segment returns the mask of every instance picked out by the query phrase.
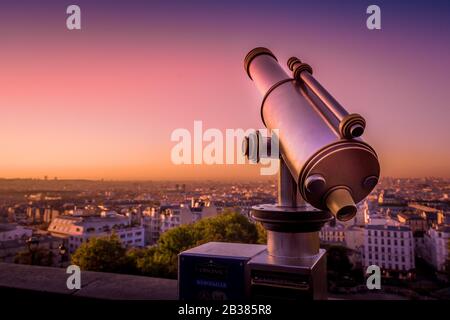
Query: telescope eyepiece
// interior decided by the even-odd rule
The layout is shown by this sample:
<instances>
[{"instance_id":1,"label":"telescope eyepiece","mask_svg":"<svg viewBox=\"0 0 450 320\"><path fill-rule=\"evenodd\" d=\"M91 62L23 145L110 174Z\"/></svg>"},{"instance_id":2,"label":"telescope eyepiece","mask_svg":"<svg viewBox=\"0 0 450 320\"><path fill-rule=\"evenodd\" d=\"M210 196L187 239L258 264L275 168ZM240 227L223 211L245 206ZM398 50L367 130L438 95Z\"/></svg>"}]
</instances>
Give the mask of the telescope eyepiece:
<instances>
[{"instance_id":1,"label":"telescope eyepiece","mask_svg":"<svg viewBox=\"0 0 450 320\"><path fill-rule=\"evenodd\" d=\"M353 138L358 137L360 137L364 132L364 127L358 124L354 124L350 129L350 134Z\"/></svg>"},{"instance_id":2,"label":"telescope eyepiece","mask_svg":"<svg viewBox=\"0 0 450 320\"><path fill-rule=\"evenodd\" d=\"M366 121L361 115L354 113L346 116L342 119L339 125L339 130L342 137L349 139L360 137L364 133L366 125Z\"/></svg>"}]
</instances>

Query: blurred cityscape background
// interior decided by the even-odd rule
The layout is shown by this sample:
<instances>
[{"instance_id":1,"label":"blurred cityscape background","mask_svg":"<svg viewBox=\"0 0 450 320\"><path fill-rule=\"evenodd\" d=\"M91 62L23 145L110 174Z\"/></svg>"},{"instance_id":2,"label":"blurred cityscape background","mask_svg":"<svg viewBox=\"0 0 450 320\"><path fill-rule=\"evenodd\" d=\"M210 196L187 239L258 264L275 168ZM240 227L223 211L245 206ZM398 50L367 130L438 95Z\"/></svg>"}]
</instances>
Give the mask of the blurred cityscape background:
<instances>
[{"instance_id":1,"label":"blurred cityscape background","mask_svg":"<svg viewBox=\"0 0 450 320\"><path fill-rule=\"evenodd\" d=\"M248 212L252 205L276 202L277 181L228 182L212 181L186 181L180 182L144 181L62 180L46 177L42 179L0 179L0 262L62 267L75 263L85 270L124 273L171 278L177 277L177 253L208 241L222 241L252 243L266 243L265 229L253 222ZM408 179L384 178L370 196L358 205L358 212L355 218L345 223L332 221L320 231L321 246L328 249L328 280L330 293L339 296L359 298L368 292L365 283L365 268L377 264L382 270L383 293L385 297L393 296L407 299L428 298L449 299L450 193L450 180L435 178Z\"/></svg>"}]
</instances>

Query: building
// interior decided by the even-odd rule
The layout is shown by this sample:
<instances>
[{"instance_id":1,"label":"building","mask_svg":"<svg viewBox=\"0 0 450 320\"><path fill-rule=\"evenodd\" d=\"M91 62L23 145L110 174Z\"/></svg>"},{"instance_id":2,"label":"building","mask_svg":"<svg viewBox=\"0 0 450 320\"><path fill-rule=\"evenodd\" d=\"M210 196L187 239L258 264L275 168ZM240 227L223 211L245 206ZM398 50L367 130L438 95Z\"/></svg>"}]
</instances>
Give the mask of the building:
<instances>
[{"instance_id":1,"label":"building","mask_svg":"<svg viewBox=\"0 0 450 320\"><path fill-rule=\"evenodd\" d=\"M348 227L345 231L345 246L348 248L358 252L363 253L364 243L364 233L365 227L355 225Z\"/></svg>"},{"instance_id":2,"label":"building","mask_svg":"<svg viewBox=\"0 0 450 320\"><path fill-rule=\"evenodd\" d=\"M161 206L160 209L159 220L160 218L160 233L163 233L172 228L182 225L191 223L197 220L195 216L190 209L190 207L183 204L178 205Z\"/></svg>"},{"instance_id":3,"label":"building","mask_svg":"<svg viewBox=\"0 0 450 320\"><path fill-rule=\"evenodd\" d=\"M397 214L397 220L402 224L408 225L415 236L416 233L420 233L419 234L424 232L428 229L428 225L426 220L424 217L417 213L409 212L402 212Z\"/></svg>"},{"instance_id":4,"label":"building","mask_svg":"<svg viewBox=\"0 0 450 320\"><path fill-rule=\"evenodd\" d=\"M368 201L366 200L360 204L358 204L357 209L358 209L353 221L353 225L360 226L366 226L364 225L368 224L369 216L369 208Z\"/></svg>"},{"instance_id":5,"label":"building","mask_svg":"<svg viewBox=\"0 0 450 320\"><path fill-rule=\"evenodd\" d=\"M341 245L345 245L345 233L346 229L344 225L339 223L337 223L333 226L327 224L322 227L319 233L320 238L321 242L330 244Z\"/></svg>"},{"instance_id":6,"label":"building","mask_svg":"<svg viewBox=\"0 0 450 320\"><path fill-rule=\"evenodd\" d=\"M397 197L389 192L381 192L378 199L378 208L380 212L381 213L387 217L395 219L397 218L397 214L404 211L408 208L407 205L406 201Z\"/></svg>"},{"instance_id":7,"label":"building","mask_svg":"<svg viewBox=\"0 0 450 320\"><path fill-rule=\"evenodd\" d=\"M52 236L59 237L67 240L69 253L73 253L80 245L88 241L92 238L98 238L110 236L114 233L118 236L124 246L141 247L145 246L144 237L144 227L140 226L132 225L128 217L120 215L115 212L102 212L101 216L60 216L52 221L48 229Z\"/></svg>"},{"instance_id":8,"label":"building","mask_svg":"<svg viewBox=\"0 0 450 320\"><path fill-rule=\"evenodd\" d=\"M145 237L145 245L151 245L155 244L158 240L160 236L161 232L161 222L159 216L159 212L153 207L149 207L143 211L142 222L142 226L144 227L145 233L144 231Z\"/></svg>"},{"instance_id":9,"label":"building","mask_svg":"<svg viewBox=\"0 0 450 320\"><path fill-rule=\"evenodd\" d=\"M348 254L351 263L356 267L362 267L363 261L362 257L364 253L364 233L365 227L363 227L358 225L354 225L349 227L345 230L345 246L349 249Z\"/></svg>"},{"instance_id":10,"label":"building","mask_svg":"<svg viewBox=\"0 0 450 320\"><path fill-rule=\"evenodd\" d=\"M424 259L428 261L436 270L441 272L445 272L449 262L449 256L450 234L450 226L440 226L440 227L429 229L424 238L425 245L425 249L423 253Z\"/></svg>"},{"instance_id":11,"label":"building","mask_svg":"<svg viewBox=\"0 0 450 320\"><path fill-rule=\"evenodd\" d=\"M15 224L0 224L0 242L12 240L27 239L33 234L32 230Z\"/></svg>"},{"instance_id":12,"label":"building","mask_svg":"<svg viewBox=\"0 0 450 320\"><path fill-rule=\"evenodd\" d=\"M407 226L403 226L384 224L367 225L364 231L364 266L376 265L380 267L384 276L391 276L398 275L399 278L410 278L414 276L415 264L415 260L414 241L411 229Z\"/></svg>"},{"instance_id":13,"label":"building","mask_svg":"<svg viewBox=\"0 0 450 320\"><path fill-rule=\"evenodd\" d=\"M192 199L190 203L175 204L167 205L162 205L158 208L148 208L142 212L142 224L145 230L145 242L147 245L151 245L157 242L161 234L175 227L195 222L203 218L213 217L213 216L217 215L217 209L214 204L209 201L195 201Z\"/></svg>"},{"instance_id":14,"label":"building","mask_svg":"<svg viewBox=\"0 0 450 320\"><path fill-rule=\"evenodd\" d=\"M16 216L15 208L13 207L9 207L7 211L8 221L10 223L15 223L17 219Z\"/></svg>"},{"instance_id":15,"label":"building","mask_svg":"<svg viewBox=\"0 0 450 320\"><path fill-rule=\"evenodd\" d=\"M28 237L21 238L12 240L0 241L0 262L14 263L16 257L19 253L28 251L30 250L27 244ZM37 239L38 243L37 244L38 248L46 249L51 252L52 261L51 265L55 266L59 266L61 258L59 250L59 247L62 243L61 239L58 239L48 235L33 235L33 238Z\"/></svg>"},{"instance_id":16,"label":"building","mask_svg":"<svg viewBox=\"0 0 450 320\"><path fill-rule=\"evenodd\" d=\"M426 220L428 227L432 228L443 224L445 219L443 211L438 209L418 204L409 204L409 207L415 209L418 213L421 216Z\"/></svg>"},{"instance_id":17,"label":"building","mask_svg":"<svg viewBox=\"0 0 450 320\"><path fill-rule=\"evenodd\" d=\"M50 207L44 209L43 220L43 222L48 223L52 222L51 221L59 216L59 211L54 209Z\"/></svg>"}]
</instances>

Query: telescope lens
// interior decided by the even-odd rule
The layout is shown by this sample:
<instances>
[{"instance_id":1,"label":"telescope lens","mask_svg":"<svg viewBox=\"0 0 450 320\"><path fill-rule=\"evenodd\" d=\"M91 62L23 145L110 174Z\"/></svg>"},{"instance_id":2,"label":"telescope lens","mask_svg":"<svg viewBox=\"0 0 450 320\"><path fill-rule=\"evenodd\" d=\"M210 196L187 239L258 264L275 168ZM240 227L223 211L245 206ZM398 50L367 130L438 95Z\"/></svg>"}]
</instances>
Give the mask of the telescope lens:
<instances>
[{"instance_id":1,"label":"telescope lens","mask_svg":"<svg viewBox=\"0 0 450 320\"><path fill-rule=\"evenodd\" d=\"M357 124L357 125L352 126L350 130L351 134L351 136L357 138L355 137L360 137L364 132L364 128L360 125Z\"/></svg>"},{"instance_id":2,"label":"telescope lens","mask_svg":"<svg viewBox=\"0 0 450 320\"><path fill-rule=\"evenodd\" d=\"M333 215L335 215L338 220L343 221L347 221L351 219L356 215L357 209L353 199L349 191L346 187L338 187L330 192L326 199L326 205Z\"/></svg>"},{"instance_id":3,"label":"telescope lens","mask_svg":"<svg viewBox=\"0 0 450 320\"><path fill-rule=\"evenodd\" d=\"M349 205L342 208L337 212L336 216L339 221L347 221L351 219L356 215L357 209L354 205Z\"/></svg>"}]
</instances>

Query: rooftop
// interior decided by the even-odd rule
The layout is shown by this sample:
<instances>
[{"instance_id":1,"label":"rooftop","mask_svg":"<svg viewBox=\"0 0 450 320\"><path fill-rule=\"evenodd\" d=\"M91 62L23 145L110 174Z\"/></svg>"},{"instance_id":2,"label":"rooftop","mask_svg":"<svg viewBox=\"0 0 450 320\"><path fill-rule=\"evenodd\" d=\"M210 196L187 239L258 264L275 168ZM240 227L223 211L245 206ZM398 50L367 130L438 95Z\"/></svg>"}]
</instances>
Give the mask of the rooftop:
<instances>
[{"instance_id":1,"label":"rooftop","mask_svg":"<svg viewBox=\"0 0 450 320\"><path fill-rule=\"evenodd\" d=\"M443 226L438 226L437 229L438 232L449 233L450 233L450 225L445 225Z\"/></svg>"},{"instance_id":2,"label":"rooftop","mask_svg":"<svg viewBox=\"0 0 450 320\"><path fill-rule=\"evenodd\" d=\"M402 212L403 213L398 213L398 215L407 220L426 220L423 217L416 213L412 213Z\"/></svg>"},{"instance_id":3,"label":"rooftop","mask_svg":"<svg viewBox=\"0 0 450 320\"><path fill-rule=\"evenodd\" d=\"M404 226L382 225L367 225L366 228L370 230L379 230L398 231L408 231L412 230L408 227Z\"/></svg>"}]
</instances>

